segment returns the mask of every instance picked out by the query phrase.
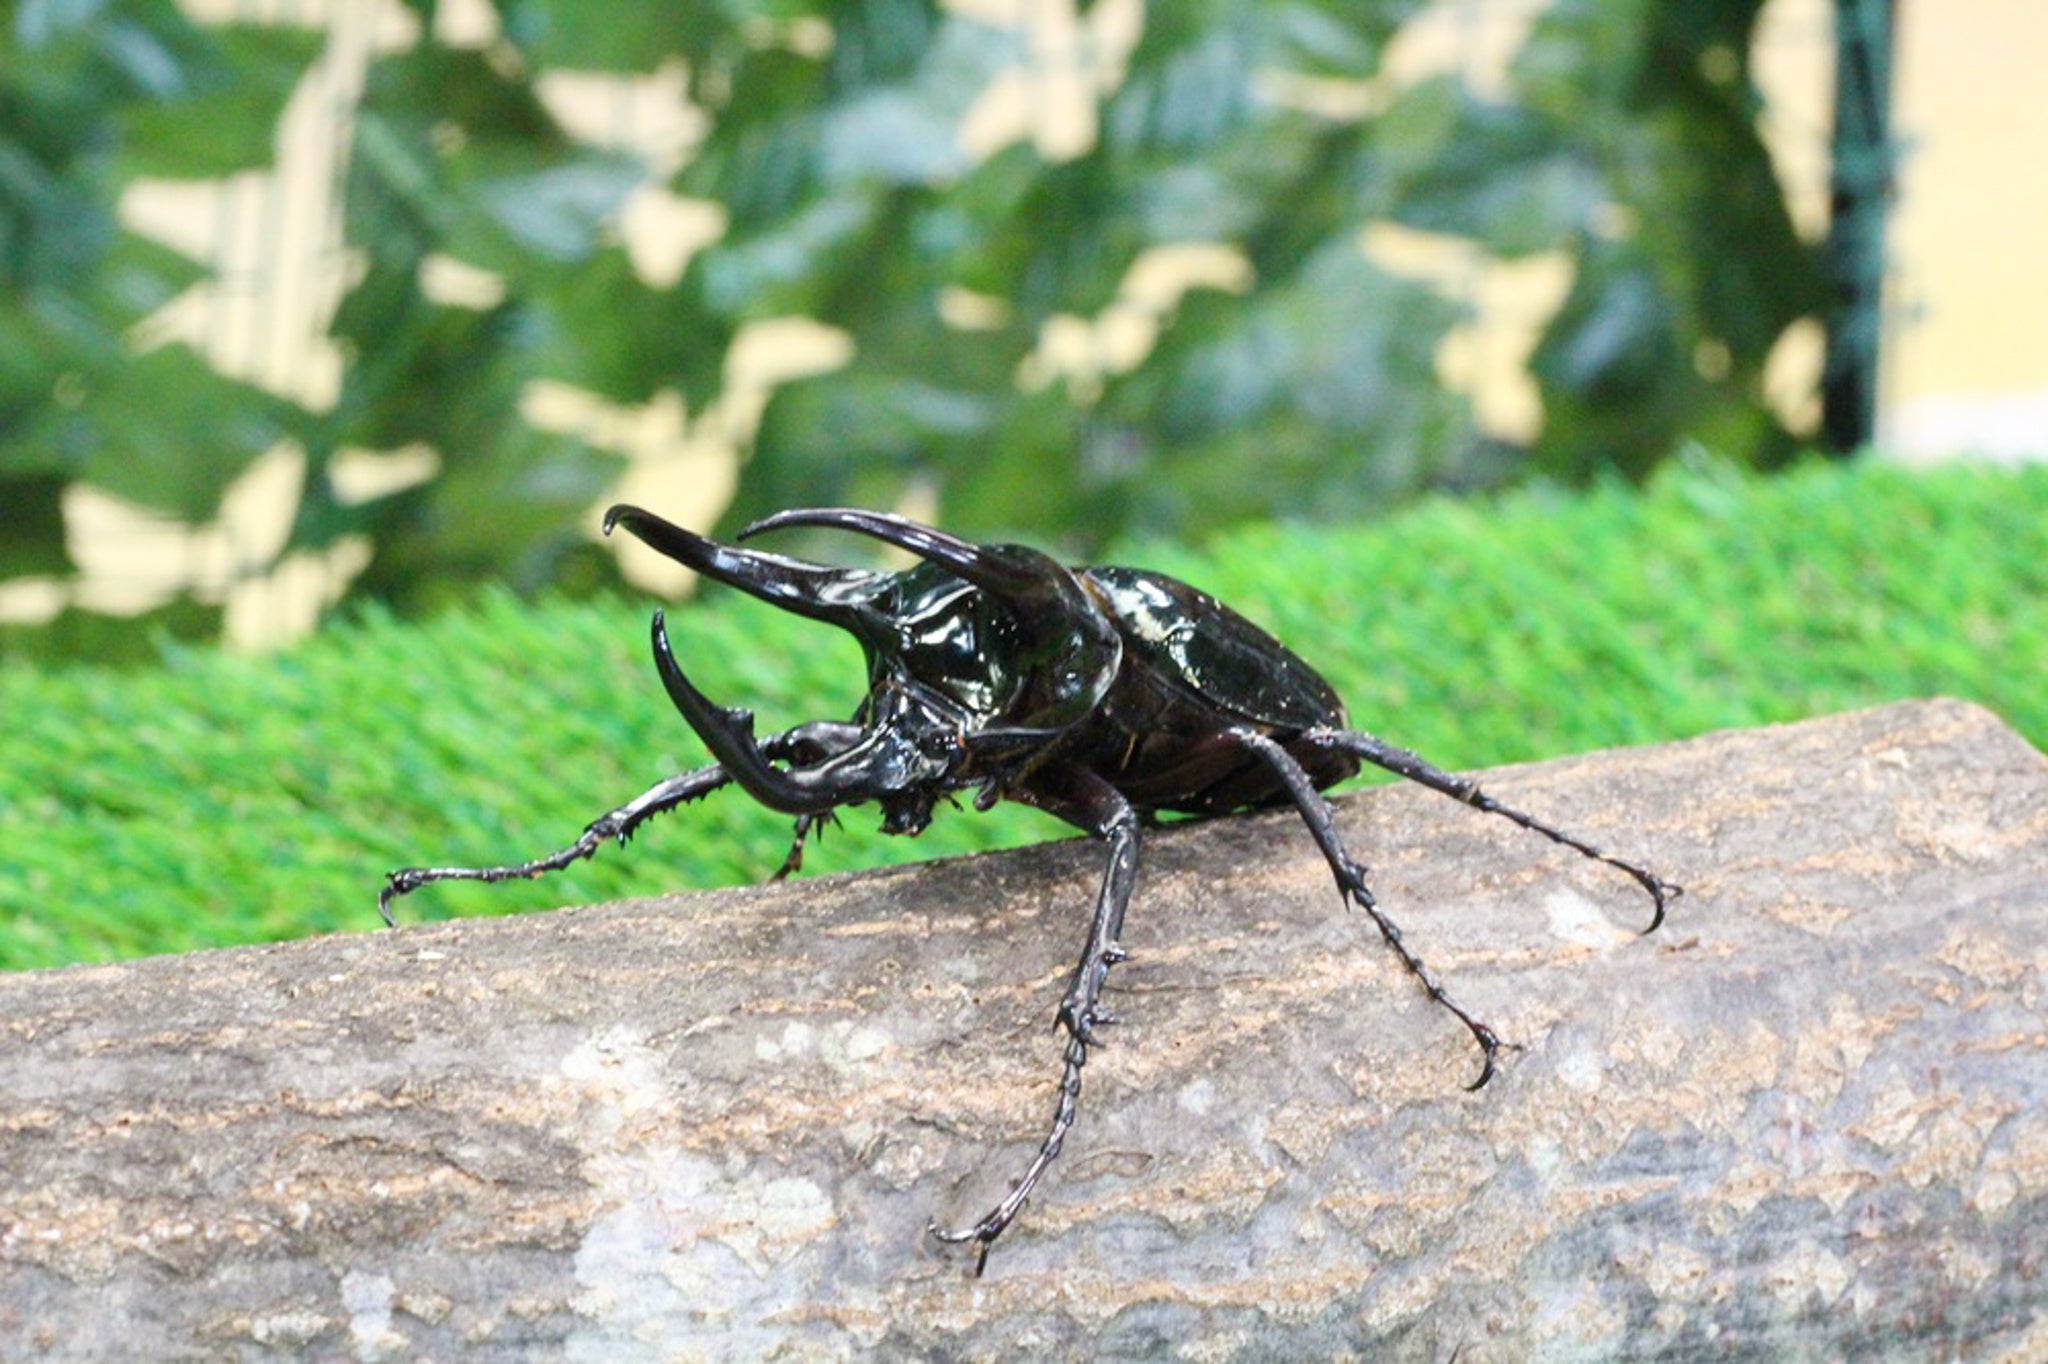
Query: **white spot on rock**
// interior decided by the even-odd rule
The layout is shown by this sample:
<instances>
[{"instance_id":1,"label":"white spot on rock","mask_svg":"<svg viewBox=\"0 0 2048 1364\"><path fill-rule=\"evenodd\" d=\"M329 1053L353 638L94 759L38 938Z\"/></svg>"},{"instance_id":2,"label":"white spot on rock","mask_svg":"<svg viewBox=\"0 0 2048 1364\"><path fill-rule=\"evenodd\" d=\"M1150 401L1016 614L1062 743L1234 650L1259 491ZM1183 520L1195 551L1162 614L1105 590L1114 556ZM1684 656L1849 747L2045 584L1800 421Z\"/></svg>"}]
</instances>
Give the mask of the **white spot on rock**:
<instances>
[{"instance_id":1,"label":"white spot on rock","mask_svg":"<svg viewBox=\"0 0 2048 1364\"><path fill-rule=\"evenodd\" d=\"M1559 940L1583 947L1597 949L1614 947L1631 940L1635 934L1611 921L1592 901L1569 890L1556 890L1547 895L1544 902L1544 911L1551 934Z\"/></svg>"},{"instance_id":2,"label":"white spot on rock","mask_svg":"<svg viewBox=\"0 0 2048 1364\"><path fill-rule=\"evenodd\" d=\"M800 1057L811 1050L815 1040L815 1031L811 1026L800 1021L791 1021L785 1027L779 1040L763 1037L756 1041L755 1051L758 1059L770 1062Z\"/></svg>"},{"instance_id":3,"label":"white spot on rock","mask_svg":"<svg viewBox=\"0 0 2048 1364\"><path fill-rule=\"evenodd\" d=\"M575 1272L580 1288L573 1305L588 1321L587 1329L567 1343L570 1359L752 1359L764 1351L772 1338L756 1325L803 1306L807 1276L789 1273L782 1267L809 1249L837 1221L838 1211L823 1188L803 1177L729 1176L710 1161L669 1150L643 1152L643 1160L603 1163L605 1193L625 1195L617 1207L594 1222L575 1255Z\"/></svg>"},{"instance_id":4,"label":"white spot on rock","mask_svg":"<svg viewBox=\"0 0 2048 1364\"><path fill-rule=\"evenodd\" d=\"M404 1348L407 1341L393 1329L393 1303L396 1293L395 1282L387 1275L351 1270L343 1275L340 1284L340 1298L349 1315L350 1335L358 1358L374 1359Z\"/></svg>"},{"instance_id":5,"label":"white spot on rock","mask_svg":"<svg viewBox=\"0 0 2048 1364\"><path fill-rule=\"evenodd\" d=\"M841 1217L828 1191L807 1177L759 1172L737 1157L728 1165L649 1139L667 1119L630 1121L635 1113L664 1114L678 1103L660 1055L634 1029L614 1028L593 1036L564 1057L558 1070L577 1100L573 1135L582 1148L581 1172L599 1212L576 1249L574 1307L583 1324L563 1345L569 1360L754 1359L769 1351L777 1338L765 1325L813 1300L816 1274L790 1270ZM826 1031L796 1020L757 1045L765 1060L872 1055L888 1036L847 1026Z\"/></svg>"},{"instance_id":6,"label":"white spot on rock","mask_svg":"<svg viewBox=\"0 0 2048 1364\"><path fill-rule=\"evenodd\" d=\"M1601 1087L1606 1069L1605 1059L1596 1051L1588 1047L1579 1047L1560 1057L1556 1067L1559 1080L1581 1093L1593 1093Z\"/></svg>"}]
</instances>

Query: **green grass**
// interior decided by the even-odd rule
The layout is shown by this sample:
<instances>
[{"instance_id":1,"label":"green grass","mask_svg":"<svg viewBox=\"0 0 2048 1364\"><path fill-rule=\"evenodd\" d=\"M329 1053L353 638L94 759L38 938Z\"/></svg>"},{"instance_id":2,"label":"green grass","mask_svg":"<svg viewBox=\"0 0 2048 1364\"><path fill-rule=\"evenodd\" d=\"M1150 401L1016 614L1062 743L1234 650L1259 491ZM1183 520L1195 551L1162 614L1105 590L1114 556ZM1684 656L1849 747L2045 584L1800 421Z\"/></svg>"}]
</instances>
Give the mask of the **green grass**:
<instances>
[{"instance_id":1,"label":"green grass","mask_svg":"<svg viewBox=\"0 0 2048 1364\"><path fill-rule=\"evenodd\" d=\"M1359 529L1258 528L1196 550L1140 545L1115 557L1185 576L1270 626L1324 671L1348 699L1353 721L1460 769L1813 715L1907 697L1949 693L1987 703L2039 746L2048 733L2048 469L1814 467L1766 481L1711 468L1674 471L1647 490L1529 491L1486 503L1433 502ZM705 755L663 697L646 653L647 600L526 604L495 594L464 611L414 626L371 612L274 658L177 651L156 671L0 668L0 967L15 969L372 927L380 873L396 864L496 861L560 846L593 815ZM756 879L782 857L788 823L730 791L648 825L634 845L541 883L437 887L399 903L407 918L499 912ZM858 651L846 637L727 592L675 612L671 630L695 677L716 699L753 705L767 728L850 711L862 685ZM839 870L1062 834L1044 816L1007 808L986 816L945 811L919 841L880 838L864 810L812 849L809 868Z\"/></svg>"}]
</instances>

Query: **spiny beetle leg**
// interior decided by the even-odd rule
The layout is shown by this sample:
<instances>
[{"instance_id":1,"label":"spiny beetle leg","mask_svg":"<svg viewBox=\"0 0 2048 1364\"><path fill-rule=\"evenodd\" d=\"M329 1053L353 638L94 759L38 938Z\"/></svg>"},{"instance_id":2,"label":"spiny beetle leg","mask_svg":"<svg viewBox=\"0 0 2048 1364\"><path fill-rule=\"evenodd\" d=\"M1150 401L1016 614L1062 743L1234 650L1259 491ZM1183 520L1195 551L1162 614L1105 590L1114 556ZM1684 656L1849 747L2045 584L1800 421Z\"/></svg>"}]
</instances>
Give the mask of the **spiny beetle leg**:
<instances>
[{"instance_id":1,"label":"spiny beetle leg","mask_svg":"<svg viewBox=\"0 0 2048 1364\"><path fill-rule=\"evenodd\" d=\"M1097 1028L1115 1022L1099 1010L1101 992L1110 968L1129 957L1118 941L1136 879L1139 847L1139 822L1127 800L1104 780L1091 773L1075 772L1070 779L1072 803L1047 808L1108 842L1109 856L1087 944L1058 1012L1058 1022L1069 1033L1054 1116L1035 1156L1009 1194L979 1221L961 1228L943 1228L935 1221L928 1226L929 1234L945 1243L977 1242L976 1277L984 1272L990 1247L1019 1213L1037 1183L1059 1154L1077 1114L1083 1072Z\"/></svg>"},{"instance_id":2,"label":"spiny beetle leg","mask_svg":"<svg viewBox=\"0 0 2048 1364\"><path fill-rule=\"evenodd\" d=\"M1653 919L1643 932L1654 932L1664 920L1668 904L1683 894L1683 887L1664 880L1644 866L1607 853L1593 845L1532 816L1502 804L1485 794L1474 782L1438 768L1416 754L1361 731L1313 729L1302 735L1302 741L1317 747L1346 752L1451 797L1482 812L1498 815L1583 855L1621 870L1641 885L1654 901Z\"/></svg>"},{"instance_id":3,"label":"spiny beetle leg","mask_svg":"<svg viewBox=\"0 0 2048 1364\"><path fill-rule=\"evenodd\" d=\"M614 838L623 843L646 818L713 791L730 780L720 767L714 765L666 778L637 797L591 822L575 842L554 853L522 863L484 867L407 868L388 873L386 885L379 891L378 909L387 927L394 923L390 901L429 883L448 880L496 882L512 879L529 879L566 868L577 860L591 857L604 842Z\"/></svg>"},{"instance_id":4,"label":"spiny beetle leg","mask_svg":"<svg viewBox=\"0 0 2048 1364\"><path fill-rule=\"evenodd\" d=\"M956 1228L942 1228L935 1220L928 1225L929 1235L948 1244L978 1243L974 1275L979 1278L984 1272L991 1246L1018 1214L1034 1188L1060 1152L1066 1134L1077 1116L1082 1071L1087 1061L1087 1044L1078 1036L1069 1036L1054 1118L1047 1135L1024 1174L1003 1201L973 1225Z\"/></svg>"},{"instance_id":5,"label":"spiny beetle leg","mask_svg":"<svg viewBox=\"0 0 2048 1364\"><path fill-rule=\"evenodd\" d=\"M1467 1088L1475 1091L1488 1083L1496 1072L1496 1057L1503 1044L1495 1032L1452 999L1418 955L1406 946L1399 927L1380 909L1366 884L1364 869L1348 856L1335 829L1333 813L1297 760L1279 743L1263 733L1244 727L1229 731L1238 742L1268 764L1281 779L1332 870L1341 892L1372 919L1384 940L1431 999L1466 1026L1483 1052L1483 1071Z\"/></svg>"},{"instance_id":6,"label":"spiny beetle leg","mask_svg":"<svg viewBox=\"0 0 2048 1364\"><path fill-rule=\"evenodd\" d=\"M593 821L575 842L553 853L522 863L483 867L406 868L390 872L378 898L379 912L387 926L394 924L390 902L425 885L446 880L500 881L533 878L566 868L578 860L591 857L605 841L615 839L623 844L646 819L705 795L732 781L723 768L715 764L664 779L637 797ZM859 726L834 722L811 722L771 736L761 747L775 758L811 761L842 751L861 737Z\"/></svg>"},{"instance_id":7,"label":"spiny beetle leg","mask_svg":"<svg viewBox=\"0 0 2048 1364\"><path fill-rule=\"evenodd\" d=\"M784 860L768 879L776 881L785 879L802 869L806 840L815 834L821 835L825 827L838 824L837 812L828 810L822 813L798 815L795 819L791 846Z\"/></svg>"},{"instance_id":8,"label":"spiny beetle leg","mask_svg":"<svg viewBox=\"0 0 2048 1364\"><path fill-rule=\"evenodd\" d=\"M795 727L770 743L775 755L800 764L816 762L851 749L862 736L861 726L852 723L817 721ZM786 879L801 869L806 841L814 833L822 835L824 828L839 823L835 810L814 814L801 814L795 817L791 846L783 861L768 879L775 881Z\"/></svg>"}]
</instances>

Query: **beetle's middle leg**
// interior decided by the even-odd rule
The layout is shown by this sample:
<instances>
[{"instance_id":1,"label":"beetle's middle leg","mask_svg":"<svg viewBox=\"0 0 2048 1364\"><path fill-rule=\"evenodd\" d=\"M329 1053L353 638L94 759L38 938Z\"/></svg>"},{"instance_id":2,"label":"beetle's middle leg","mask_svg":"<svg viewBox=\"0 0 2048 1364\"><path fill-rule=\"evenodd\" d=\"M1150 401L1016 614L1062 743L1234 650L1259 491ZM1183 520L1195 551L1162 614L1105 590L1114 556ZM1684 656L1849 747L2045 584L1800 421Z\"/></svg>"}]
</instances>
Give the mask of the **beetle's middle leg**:
<instances>
[{"instance_id":1,"label":"beetle's middle leg","mask_svg":"<svg viewBox=\"0 0 2048 1364\"><path fill-rule=\"evenodd\" d=\"M1483 1071L1467 1088L1475 1091L1484 1086L1495 1075L1497 1054L1503 1044L1495 1032L1453 1000L1418 955L1406 946L1399 927L1379 908L1365 881L1365 870L1348 856L1335 829L1333 812L1298 761L1278 742L1258 730L1241 727L1227 731L1233 740L1263 760L1280 777L1331 868L1342 892L1370 917L1402 964L1420 983L1431 1000L1449 1011L1467 1027L1483 1052Z\"/></svg>"},{"instance_id":2,"label":"beetle's middle leg","mask_svg":"<svg viewBox=\"0 0 2048 1364\"><path fill-rule=\"evenodd\" d=\"M1093 773L1078 771L1070 775L1071 802L1042 802L1050 811L1107 841L1109 857L1085 948L1058 1011L1058 1022L1069 1034L1053 1120L1036 1154L1022 1177L1000 1204L973 1225L949 1230L932 1222L929 1233L947 1243L979 1242L976 1276L984 1270L991 1245L1021 1210L1030 1193L1059 1154L1077 1114L1082 1075L1097 1028L1117 1021L1100 1010L1100 996L1110 968L1128 958L1118 939L1137 877L1140 821L1128 801L1113 786Z\"/></svg>"}]
</instances>

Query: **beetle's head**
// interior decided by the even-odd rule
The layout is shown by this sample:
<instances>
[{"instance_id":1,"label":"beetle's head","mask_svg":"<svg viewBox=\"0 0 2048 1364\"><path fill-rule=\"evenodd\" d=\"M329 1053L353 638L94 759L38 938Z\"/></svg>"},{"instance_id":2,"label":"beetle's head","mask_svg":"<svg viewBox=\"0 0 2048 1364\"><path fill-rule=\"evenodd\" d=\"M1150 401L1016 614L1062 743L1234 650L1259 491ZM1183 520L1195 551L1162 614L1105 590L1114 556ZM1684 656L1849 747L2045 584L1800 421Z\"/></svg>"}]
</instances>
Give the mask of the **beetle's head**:
<instances>
[{"instance_id":1,"label":"beetle's head","mask_svg":"<svg viewBox=\"0 0 2048 1364\"><path fill-rule=\"evenodd\" d=\"M904 574L824 566L781 555L722 545L634 507L621 505L608 511L604 528L622 525L650 546L698 571L800 615L833 623L853 633L867 650L876 678L898 677L951 698L989 740L1008 734L1022 741L1055 733L1088 716L1112 683L1121 659L1121 640L1112 623L1072 572L1041 552L1021 545L978 545L895 515L843 508L785 510L746 527L738 538L785 527L816 526L850 530L907 550L935 568Z\"/></svg>"},{"instance_id":2,"label":"beetle's head","mask_svg":"<svg viewBox=\"0 0 2048 1364\"><path fill-rule=\"evenodd\" d=\"M936 637L967 619L982 627L973 647L991 656L978 661L1001 681L995 709L980 716L986 732L1042 736L1062 730L1089 715L1113 682L1121 659L1121 639L1112 623L1071 571L1041 551L1017 544L975 544L898 516L852 508L787 510L751 524L740 532L742 540L762 531L797 526L832 527L866 535L912 553L975 591L949 600L938 621L906 621L900 613L909 605L929 602L922 594L871 596L864 627L884 626L898 642L914 636Z\"/></svg>"}]
</instances>

